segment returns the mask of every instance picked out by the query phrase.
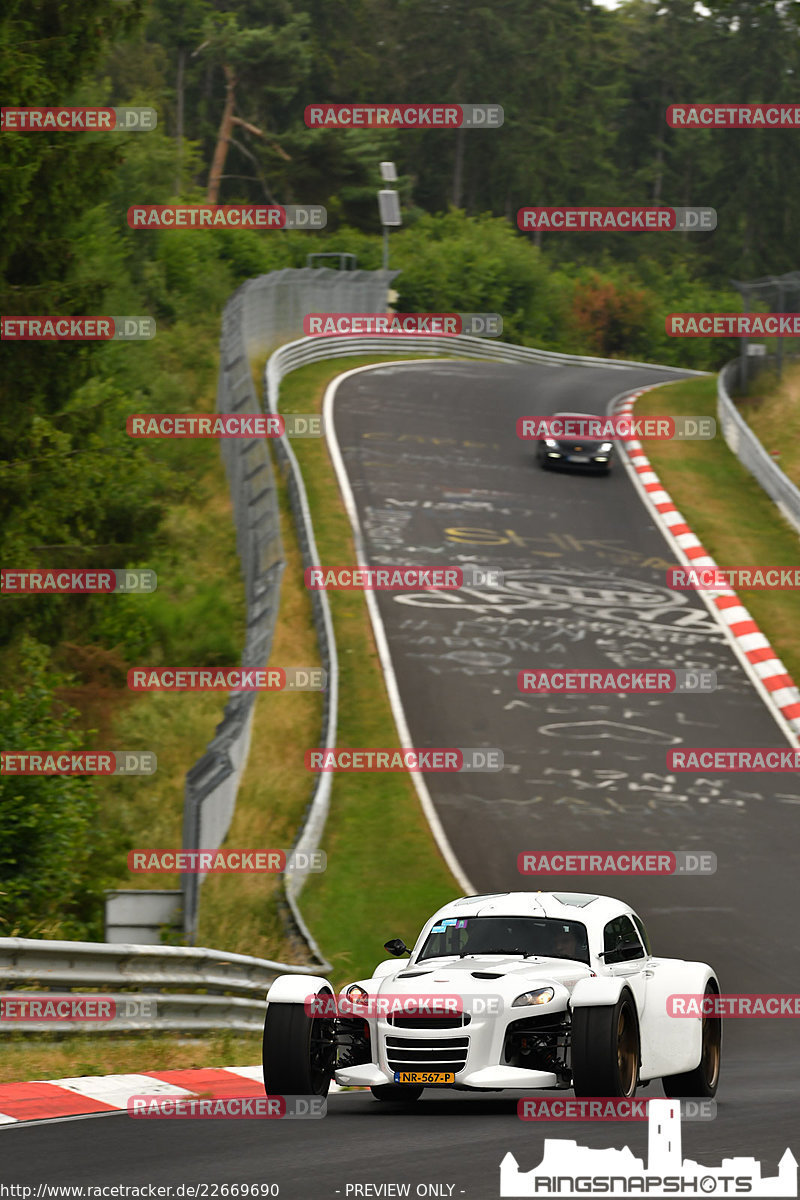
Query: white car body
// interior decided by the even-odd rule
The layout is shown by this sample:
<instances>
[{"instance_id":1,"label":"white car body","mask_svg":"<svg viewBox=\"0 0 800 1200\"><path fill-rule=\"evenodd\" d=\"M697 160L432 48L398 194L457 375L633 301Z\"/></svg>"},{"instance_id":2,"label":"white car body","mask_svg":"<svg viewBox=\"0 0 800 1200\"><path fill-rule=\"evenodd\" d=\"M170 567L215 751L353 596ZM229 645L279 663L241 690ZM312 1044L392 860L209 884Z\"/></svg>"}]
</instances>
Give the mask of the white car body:
<instances>
[{"instance_id":1,"label":"white car body","mask_svg":"<svg viewBox=\"0 0 800 1200\"><path fill-rule=\"evenodd\" d=\"M341 1085L378 1087L395 1084L395 1071L453 1070L456 1089L549 1089L570 1087L569 1030L571 1015L578 1007L615 1005L626 988L633 996L638 1021L640 1056L638 1082L693 1071L702 1060L701 1017L670 1017L667 1012L667 997L673 994L703 994L709 984L720 990L712 968L701 962L655 957L648 952L642 924L629 906L613 898L587 893L512 892L456 899L438 910L423 928L408 960L390 959L378 964L371 978L354 981L372 997L412 997L462 997L468 1023L461 1018L423 1022L368 1014L370 1061L337 1068L334 1079ZM473 917L536 917L585 926L587 963L570 958L499 953L419 959L431 931ZM520 1057L542 1060L540 1050L510 1053L509 1027L532 1020L540 1026L566 1025L566 1035L559 1043L557 1070L520 1063ZM331 984L321 977L282 976L270 987L268 1003L306 1003L310 993L334 994ZM641 957L605 964L609 923L613 932L624 928L628 917L641 947ZM522 994L552 987L553 997L543 1004L514 1006ZM482 1011L491 996L491 1012ZM525 1030L512 1036L527 1038Z\"/></svg>"}]
</instances>

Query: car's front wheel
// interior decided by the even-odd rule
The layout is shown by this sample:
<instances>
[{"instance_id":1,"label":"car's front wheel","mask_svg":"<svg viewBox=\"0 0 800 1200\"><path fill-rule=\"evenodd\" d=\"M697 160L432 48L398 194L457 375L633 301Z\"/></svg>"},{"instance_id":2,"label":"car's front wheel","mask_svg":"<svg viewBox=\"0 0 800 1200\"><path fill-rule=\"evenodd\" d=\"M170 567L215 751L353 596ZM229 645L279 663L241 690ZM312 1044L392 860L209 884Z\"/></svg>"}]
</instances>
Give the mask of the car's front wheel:
<instances>
[{"instance_id":1,"label":"car's front wheel","mask_svg":"<svg viewBox=\"0 0 800 1200\"><path fill-rule=\"evenodd\" d=\"M379 1100L400 1103L409 1103L418 1100L424 1089L420 1087L389 1084L385 1085L378 1085L371 1088L372 1096Z\"/></svg>"},{"instance_id":2,"label":"car's front wheel","mask_svg":"<svg viewBox=\"0 0 800 1200\"><path fill-rule=\"evenodd\" d=\"M722 1021L721 1016L709 1015L702 1015L702 1045L700 1062L694 1070L680 1074L662 1078L662 1085L666 1096L670 1098L713 1098L717 1092L721 1061ZM718 996L719 992L714 982L709 982L705 990L704 998Z\"/></svg>"},{"instance_id":3,"label":"car's front wheel","mask_svg":"<svg viewBox=\"0 0 800 1200\"><path fill-rule=\"evenodd\" d=\"M335 1050L335 1023L332 1017L310 1016L301 1003L270 1003L267 1008L263 1038L263 1072L266 1095L304 1095L327 1096L334 1070Z\"/></svg>"},{"instance_id":4,"label":"car's front wheel","mask_svg":"<svg viewBox=\"0 0 800 1200\"><path fill-rule=\"evenodd\" d=\"M636 1090L639 1066L639 1030L635 1006L631 993L624 991L615 1005L579 1007L573 1011L571 1044L573 1087L576 1097L632 1097Z\"/></svg>"}]
</instances>

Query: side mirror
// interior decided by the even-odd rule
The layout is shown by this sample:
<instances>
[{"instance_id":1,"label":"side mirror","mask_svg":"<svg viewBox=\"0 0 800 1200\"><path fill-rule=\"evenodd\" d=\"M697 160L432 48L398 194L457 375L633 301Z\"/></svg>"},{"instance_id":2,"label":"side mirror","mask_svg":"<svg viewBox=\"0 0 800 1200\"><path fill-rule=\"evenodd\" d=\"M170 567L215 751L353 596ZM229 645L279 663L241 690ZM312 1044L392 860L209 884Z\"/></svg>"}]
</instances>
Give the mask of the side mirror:
<instances>
[{"instance_id":1,"label":"side mirror","mask_svg":"<svg viewBox=\"0 0 800 1200\"><path fill-rule=\"evenodd\" d=\"M640 943L634 939L620 943L612 950L601 955L606 965L647 957Z\"/></svg>"},{"instance_id":2,"label":"side mirror","mask_svg":"<svg viewBox=\"0 0 800 1200\"><path fill-rule=\"evenodd\" d=\"M405 954L410 954L411 950L407 947L402 939L396 938L384 943L384 948L391 954L396 957Z\"/></svg>"}]
</instances>

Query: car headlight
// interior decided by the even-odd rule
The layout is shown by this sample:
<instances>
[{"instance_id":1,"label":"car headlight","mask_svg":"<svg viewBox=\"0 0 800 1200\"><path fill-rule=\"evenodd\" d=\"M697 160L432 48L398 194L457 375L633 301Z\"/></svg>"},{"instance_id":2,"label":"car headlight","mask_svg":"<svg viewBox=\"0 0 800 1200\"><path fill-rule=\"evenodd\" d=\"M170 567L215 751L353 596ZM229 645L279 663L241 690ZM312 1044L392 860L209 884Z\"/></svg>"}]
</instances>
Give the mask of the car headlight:
<instances>
[{"instance_id":1,"label":"car headlight","mask_svg":"<svg viewBox=\"0 0 800 1200\"><path fill-rule=\"evenodd\" d=\"M599 448L601 452L607 452L612 450L614 444L607 442L601 444Z\"/></svg>"},{"instance_id":2,"label":"car headlight","mask_svg":"<svg viewBox=\"0 0 800 1200\"><path fill-rule=\"evenodd\" d=\"M550 448L553 448L557 446L556 440L548 438L544 438L544 445Z\"/></svg>"},{"instance_id":3,"label":"car headlight","mask_svg":"<svg viewBox=\"0 0 800 1200\"><path fill-rule=\"evenodd\" d=\"M539 989L527 992L520 995L513 1001L512 1007L521 1006L533 1006L546 1004L554 998L555 993L553 987L546 987Z\"/></svg>"},{"instance_id":4,"label":"car headlight","mask_svg":"<svg viewBox=\"0 0 800 1200\"><path fill-rule=\"evenodd\" d=\"M358 984L353 984L345 989L344 995L353 1003L365 1003L369 998L369 993Z\"/></svg>"}]
</instances>

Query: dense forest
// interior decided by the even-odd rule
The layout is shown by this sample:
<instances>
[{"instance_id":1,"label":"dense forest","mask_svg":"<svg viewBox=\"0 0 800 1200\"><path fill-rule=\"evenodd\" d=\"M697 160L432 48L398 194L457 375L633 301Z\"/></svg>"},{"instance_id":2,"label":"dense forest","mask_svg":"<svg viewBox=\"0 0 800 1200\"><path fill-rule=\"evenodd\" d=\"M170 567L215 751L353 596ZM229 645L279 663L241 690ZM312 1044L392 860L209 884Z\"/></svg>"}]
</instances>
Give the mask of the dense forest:
<instances>
[{"instance_id":1,"label":"dense forest","mask_svg":"<svg viewBox=\"0 0 800 1200\"><path fill-rule=\"evenodd\" d=\"M392 235L392 260L403 310L500 312L508 340L547 348L715 368L736 352L733 341L666 338L663 319L670 310L728 310L740 307L731 281L794 270L800 244L800 130L681 130L668 127L664 111L678 101L800 102L800 4L779 0L630 0L609 11L586 0L498 0L492 5L456 0L151 0L5 0L0 18L0 94L3 106L144 105L157 109L158 129L145 133L1 133L0 139L0 307L4 314L147 314L157 319L159 335L151 345L3 343L0 375L0 559L11 566L128 566L153 562L167 506L193 486L185 443L136 444L124 434L129 411L191 411L197 373L210 370L222 306L239 282L260 272L304 264L309 250L351 250L365 269L381 265L378 163L397 163L404 229ZM43 914L59 909L68 937L99 928L87 861L94 855L91 786L86 780L0 781L0 932L37 930ZM161 637L155 618L122 618L90 598L41 597L3 602L0 652L13 684L0 694L0 723L20 750L48 740L77 745L70 712L54 700L66 677L56 648L69 635L142 655ZM324 233L137 231L125 224L128 205L176 201L324 204L329 220ZM712 205L719 216L714 233L522 234L515 225L521 205L586 204ZM428 101L501 104L506 118L500 130L339 130L306 128L304 106L319 102ZM49 874L41 872L40 845L55 837L60 852Z\"/></svg>"}]
</instances>

